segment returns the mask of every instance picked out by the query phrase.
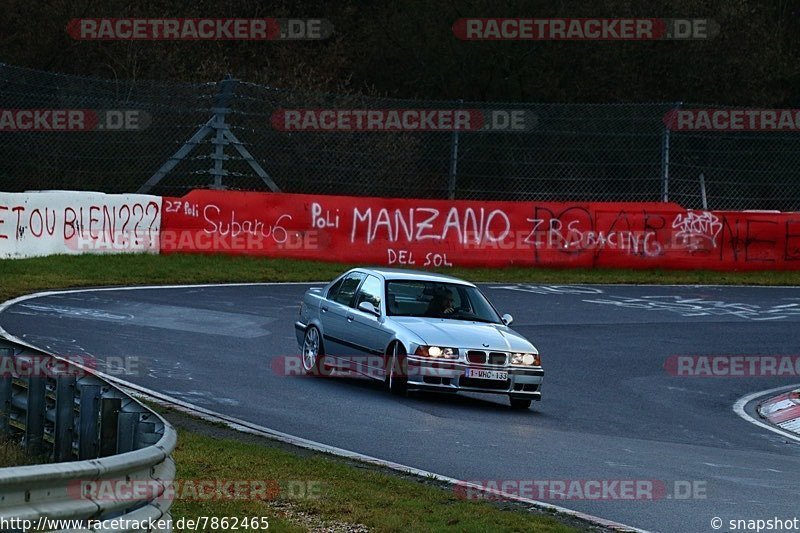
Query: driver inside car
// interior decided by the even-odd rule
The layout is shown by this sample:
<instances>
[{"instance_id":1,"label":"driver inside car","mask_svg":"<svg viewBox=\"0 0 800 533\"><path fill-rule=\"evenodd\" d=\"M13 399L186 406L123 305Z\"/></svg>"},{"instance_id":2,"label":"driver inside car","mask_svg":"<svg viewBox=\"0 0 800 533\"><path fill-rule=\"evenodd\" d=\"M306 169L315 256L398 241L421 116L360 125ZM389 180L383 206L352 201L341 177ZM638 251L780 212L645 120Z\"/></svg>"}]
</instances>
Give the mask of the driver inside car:
<instances>
[{"instance_id":1,"label":"driver inside car","mask_svg":"<svg viewBox=\"0 0 800 533\"><path fill-rule=\"evenodd\" d=\"M438 317L447 316L455 312L453 305L454 301L452 291L448 290L436 293L431 300L425 313L425 316Z\"/></svg>"}]
</instances>

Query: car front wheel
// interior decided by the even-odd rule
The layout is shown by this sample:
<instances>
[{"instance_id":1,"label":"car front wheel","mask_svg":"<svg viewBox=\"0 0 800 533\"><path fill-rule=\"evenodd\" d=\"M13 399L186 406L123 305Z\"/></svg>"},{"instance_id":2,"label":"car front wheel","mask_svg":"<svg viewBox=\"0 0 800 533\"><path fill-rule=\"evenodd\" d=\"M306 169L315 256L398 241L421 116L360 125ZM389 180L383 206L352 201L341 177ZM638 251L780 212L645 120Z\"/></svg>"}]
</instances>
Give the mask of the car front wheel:
<instances>
[{"instance_id":1,"label":"car front wheel","mask_svg":"<svg viewBox=\"0 0 800 533\"><path fill-rule=\"evenodd\" d=\"M317 375L320 371L324 363L324 351L320 334L318 329L313 326L309 326L306 331L303 344L302 359L303 370L309 375Z\"/></svg>"},{"instance_id":2,"label":"car front wheel","mask_svg":"<svg viewBox=\"0 0 800 533\"><path fill-rule=\"evenodd\" d=\"M385 379L386 386L391 393L402 396L407 393L408 385L408 379L407 362L405 350L398 341L392 345L386 358L387 364Z\"/></svg>"}]
</instances>

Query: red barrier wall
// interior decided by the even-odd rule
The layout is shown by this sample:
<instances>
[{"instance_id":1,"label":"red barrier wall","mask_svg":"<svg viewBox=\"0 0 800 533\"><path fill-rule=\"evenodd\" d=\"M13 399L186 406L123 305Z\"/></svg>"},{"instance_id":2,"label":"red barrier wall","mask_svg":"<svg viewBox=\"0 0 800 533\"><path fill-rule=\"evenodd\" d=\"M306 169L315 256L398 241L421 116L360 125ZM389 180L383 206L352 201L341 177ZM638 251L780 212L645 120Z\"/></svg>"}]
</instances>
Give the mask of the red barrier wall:
<instances>
[{"instance_id":1,"label":"red barrier wall","mask_svg":"<svg viewBox=\"0 0 800 533\"><path fill-rule=\"evenodd\" d=\"M558 267L599 267L740 270L787 270L800 268L800 213L771 213L692 211L670 203L561 203L422 200L197 190L180 199L164 197L161 232L161 252L223 253L315 259L356 263L412 266L497 266L520 265Z\"/></svg>"}]
</instances>

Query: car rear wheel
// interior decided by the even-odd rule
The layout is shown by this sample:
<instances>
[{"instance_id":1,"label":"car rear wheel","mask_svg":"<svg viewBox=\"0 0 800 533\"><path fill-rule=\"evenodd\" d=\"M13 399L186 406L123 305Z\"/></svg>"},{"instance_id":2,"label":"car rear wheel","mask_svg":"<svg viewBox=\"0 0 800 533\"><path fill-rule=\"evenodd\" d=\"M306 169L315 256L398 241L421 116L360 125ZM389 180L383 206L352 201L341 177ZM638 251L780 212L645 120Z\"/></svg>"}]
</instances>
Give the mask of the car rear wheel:
<instances>
[{"instance_id":1,"label":"car rear wheel","mask_svg":"<svg viewBox=\"0 0 800 533\"><path fill-rule=\"evenodd\" d=\"M323 369L324 361L324 350L320 333L318 329L313 326L309 326L306 330L303 344L302 359L302 366L306 374L313 375L320 375L320 371Z\"/></svg>"},{"instance_id":2,"label":"car rear wheel","mask_svg":"<svg viewBox=\"0 0 800 533\"><path fill-rule=\"evenodd\" d=\"M408 387L408 377L406 353L404 347L398 341L392 345L386 358L387 364L385 381L387 389L392 393L398 395L403 396L407 393Z\"/></svg>"},{"instance_id":3,"label":"car rear wheel","mask_svg":"<svg viewBox=\"0 0 800 533\"><path fill-rule=\"evenodd\" d=\"M520 398L515 398L511 397L510 400L510 404L512 408L522 410L530 408L532 401L533 400Z\"/></svg>"}]
</instances>

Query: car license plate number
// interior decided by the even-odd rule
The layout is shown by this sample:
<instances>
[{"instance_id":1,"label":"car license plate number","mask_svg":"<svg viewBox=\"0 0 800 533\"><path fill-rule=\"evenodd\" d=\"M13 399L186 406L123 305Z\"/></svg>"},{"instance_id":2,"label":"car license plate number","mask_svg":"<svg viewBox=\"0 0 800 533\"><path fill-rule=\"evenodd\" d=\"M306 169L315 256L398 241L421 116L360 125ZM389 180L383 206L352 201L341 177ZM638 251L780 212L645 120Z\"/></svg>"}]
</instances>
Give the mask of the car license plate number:
<instances>
[{"instance_id":1,"label":"car license plate number","mask_svg":"<svg viewBox=\"0 0 800 533\"><path fill-rule=\"evenodd\" d=\"M466 369L466 377L471 378L491 380L499 380L503 381L508 380L508 372L504 371L495 370L473 369Z\"/></svg>"}]
</instances>

